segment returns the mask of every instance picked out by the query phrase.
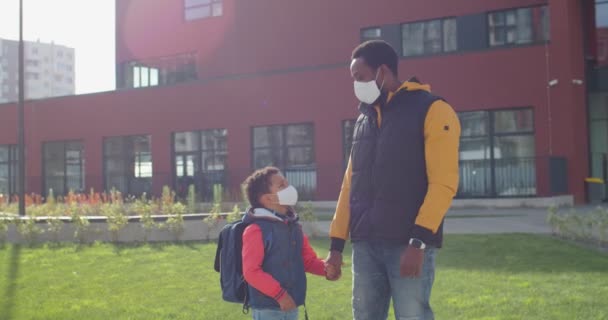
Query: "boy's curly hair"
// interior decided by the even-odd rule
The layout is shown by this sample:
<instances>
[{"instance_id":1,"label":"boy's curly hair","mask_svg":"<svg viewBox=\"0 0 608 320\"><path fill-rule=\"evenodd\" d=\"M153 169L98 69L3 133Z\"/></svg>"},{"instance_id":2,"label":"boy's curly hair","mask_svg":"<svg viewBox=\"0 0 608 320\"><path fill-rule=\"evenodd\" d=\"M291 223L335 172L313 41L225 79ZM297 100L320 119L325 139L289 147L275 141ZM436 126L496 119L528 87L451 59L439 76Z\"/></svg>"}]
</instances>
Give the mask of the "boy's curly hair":
<instances>
[{"instance_id":1,"label":"boy's curly hair","mask_svg":"<svg viewBox=\"0 0 608 320\"><path fill-rule=\"evenodd\" d=\"M270 193L271 179L272 176L281 172L278 168L269 166L255 171L244 181L243 185L249 202L252 208L259 208L263 207L259 200L261 196L265 194Z\"/></svg>"}]
</instances>

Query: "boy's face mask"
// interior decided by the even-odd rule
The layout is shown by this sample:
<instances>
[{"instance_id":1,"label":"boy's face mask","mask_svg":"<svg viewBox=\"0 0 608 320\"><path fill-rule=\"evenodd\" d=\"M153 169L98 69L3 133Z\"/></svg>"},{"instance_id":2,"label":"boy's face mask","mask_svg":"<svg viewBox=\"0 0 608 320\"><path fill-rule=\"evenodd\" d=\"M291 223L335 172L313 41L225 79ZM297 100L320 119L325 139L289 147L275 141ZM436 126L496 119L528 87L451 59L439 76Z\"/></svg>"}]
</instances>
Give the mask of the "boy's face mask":
<instances>
[{"instance_id":1,"label":"boy's face mask","mask_svg":"<svg viewBox=\"0 0 608 320\"><path fill-rule=\"evenodd\" d=\"M291 185L286 188L277 192L278 201L280 205L292 206L296 204L298 200L298 193L296 188Z\"/></svg>"}]
</instances>

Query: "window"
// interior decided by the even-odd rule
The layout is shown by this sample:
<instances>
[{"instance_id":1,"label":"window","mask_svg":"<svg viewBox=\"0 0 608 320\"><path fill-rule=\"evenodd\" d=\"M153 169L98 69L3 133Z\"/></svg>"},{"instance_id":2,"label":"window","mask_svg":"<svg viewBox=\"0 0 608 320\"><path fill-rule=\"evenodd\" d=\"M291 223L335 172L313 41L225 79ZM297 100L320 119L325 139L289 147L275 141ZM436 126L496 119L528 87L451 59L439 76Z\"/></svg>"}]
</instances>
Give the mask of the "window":
<instances>
[{"instance_id":1,"label":"window","mask_svg":"<svg viewBox=\"0 0 608 320\"><path fill-rule=\"evenodd\" d=\"M462 127L460 154L460 172L461 178L459 192L459 196L477 197L490 196L528 196L536 194L535 147L533 124L533 112L531 108L507 110L466 112L459 114Z\"/></svg>"},{"instance_id":2,"label":"window","mask_svg":"<svg viewBox=\"0 0 608 320\"><path fill-rule=\"evenodd\" d=\"M599 28L604 28L608 27L608 0L595 0L595 19L596 27Z\"/></svg>"},{"instance_id":3,"label":"window","mask_svg":"<svg viewBox=\"0 0 608 320\"><path fill-rule=\"evenodd\" d=\"M150 193L153 173L152 166L152 159L150 143L150 136L136 136L114 137L104 139L104 184L106 190L115 189L124 194L139 196L144 193Z\"/></svg>"},{"instance_id":4,"label":"window","mask_svg":"<svg viewBox=\"0 0 608 320\"><path fill-rule=\"evenodd\" d=\"M25 72L25 79L28 80L37 80L39 79L39 75L38 73L30 72Z\"/></svg>"},{"instance_id":5,"label":"window","mask_svg":"<svg viewBox=\"0 0 608 320\"><path fill-rule=\"evenodd\" d=\"M48 191L52 189L55 195L64 195L70 191L79 192L84 192L84 171L85 167L84 158L84 148L82 142L78 141L62 141L60 142L48 142L43 144L44 189L42 194L47 194Z\"/></svg>"},{"instance_id":6,"label":"window","mask_svg":"<svg viewBox=\"0 0 608 320\"><path fill-rule=\"evenodd\" d=\"M597 65L601 67L608 65L608 0L595 0L595 15L597 46Z\"/></svg>"},{"instance_id":7,"label":"window","mask_svg":"<svg viewBox=\"0 0 608 320\"><path fill-rule=\"evenodd\" d=\"M174 178L178 195L185 198L189 186L194 185L198 194L200 194L204 200L209 200L213 199L213 189L215 185L219 185L226 186L227 174L227 129L212 129L201 131L175 133L173 139L174 154L175 156L174 163L175 167Z\"/></svg>"},{"instance_id":8,"label":"window","mask_svg":"<svg viewBox=\"0 0 608 320\"><path fill-rule=\"evenodd\" d=\"M441 19L421 22L402 24L402 52L403 56L414 56L456 51L457 49L457 24L454 18Z\"/></svg>"},{"instance_id":9,"label":"window","mask_svg":"<svg viewBox=\"0 0 608 320\"><path fill-rule=\"evenodd\" d=\"M26 59L25 64L27 65L25 66L30 66L35 67L39 66L39 61L30 59Z\"/></svg>"},{"instance_id":10,"label":"window","mask_svg":"<svg viewBox=\"0 0 608 320\"><path fill-rule=\"evenodd\" d=\"M134 88L154 86L158 86L158 69L141 66L134 66L132 70L133 70L133 86ZM153 77L155 81L151 81L152 80ZM154 74L155 76L151 75Z\"/></svg>"},{"instance_id":11,"label":"window","mask_svg":"<svg viewBox=\"0 0 608 320\"><path fill-rule=\"evenodd\" d=\"M280 125L256 127L252 128L253 142L253 150L252 155L253 167L256 169L268 166L275 166L281 169L286 178L297 188L302 199L312 199L316 188L316 171L314 149L314 128L312 124L308 123L306 124Z\"/></svg>"},{"instance_id":12,"label":"window","mask_svg":"<svg viewBox=\"0 0 608 320\"><path fill-rule=\"evenodd\" d=\"M14 195L17 191L18 160L18 156L17 147L14 145L0 145L0 194L6 196Z\"/></svg>"},{"instance_id":13,"label":"window","mask_svg":"<svg viewBox=\"0 0 608 320\"><path fill-rule=\"evenodd\" d=\"M506 45L511 45L526 44L547 41L550 39L549 21L550 21L548 6L540 6L542 7L524 8L494 12L488 14L489 38L489 42L491 47Z\"/></svg>"},{"instance_id":14,"label":"window","mask_svg":"<svg viewBox=\"0 0 608 320\"><path fill-rule=\"evenodd\" d=\"M351 152L354 127L356 120L346 120L342 122L342 127L343 155L344 167L347 167Z\"/></svg>"},{"instance_id":15,"label":"window","mask_svg":"<svg viewBox=\"0 0 608 320\"><path fill-rule=\"evenodd\" d=\"M362 42L363 42L371 40L381 39L382 35L381 30L379 27L373 27L371 28L366 28L361 30L361 35L360 33L361 41Z\"/></svg>"},{"instance_id":16,"label":"window","mask_svg":"<svg viewBox=\"0 0 608 320\"><path fill-rule=\"evenodd\" d=\"M132 88L136 88L163 85L167 85L194 80L198 78L197 71L195 54L184 54L173 56L160 58L151 60L132 62L124 64L122 68L124 75L124 87Z\"/></svg>"},{"instance_id":17,"label":"window","mask_svg":"<svg viewBox=\"0 0 608 320\"><path fill-rule=\"evenodd\" d=\"M189 21L206 18L222 16L223 12L222 0L184 0L184 9L185 19Z\"/></svg>"}]
</instances>

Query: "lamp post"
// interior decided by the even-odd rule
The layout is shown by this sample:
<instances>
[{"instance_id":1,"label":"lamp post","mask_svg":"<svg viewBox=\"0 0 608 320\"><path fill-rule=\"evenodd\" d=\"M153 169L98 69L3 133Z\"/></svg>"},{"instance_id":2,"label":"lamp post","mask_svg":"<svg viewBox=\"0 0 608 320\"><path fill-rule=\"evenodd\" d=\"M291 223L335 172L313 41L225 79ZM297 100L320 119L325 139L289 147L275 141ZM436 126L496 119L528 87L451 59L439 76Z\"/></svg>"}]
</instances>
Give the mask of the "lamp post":
<instances>
[{"instance_id":1,"label":"lamp post","mask_svg":"<svg viewBox=\"0 0 608 320\"><path fill-rule=\"evenodd\" d=\"M18 114L18 183L19 205L19 215L24 217L26 212L25 207L25 150L24 121L25 116L24 113L25 83L24 68L24 53L23 30L23 0L19 0L19 78L19 91Z\"/></svg>"}]
</instances>

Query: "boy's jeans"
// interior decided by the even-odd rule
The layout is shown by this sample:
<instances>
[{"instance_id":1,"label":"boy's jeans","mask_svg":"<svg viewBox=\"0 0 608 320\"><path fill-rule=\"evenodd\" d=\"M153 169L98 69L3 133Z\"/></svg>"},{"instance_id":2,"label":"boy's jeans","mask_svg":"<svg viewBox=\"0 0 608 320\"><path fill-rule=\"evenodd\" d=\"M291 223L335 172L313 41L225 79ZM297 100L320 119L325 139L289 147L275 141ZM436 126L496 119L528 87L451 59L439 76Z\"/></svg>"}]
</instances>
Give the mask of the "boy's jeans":
<instances>
[{"instance_id":1,"label":"boy's jeans","mask_svg":"<svg viewBox=\"0 0 608 320\"><path fill-rule=\"evenodd\" d=\"M298 310L297 308L293 310L285 312L280 310L258 309L252 309L253 320L298 320Z\"/></svg>"},{"instance_id":2,"label":"boy's jeans","mask_svg":"<svg viewBox=\"0 0 608 320\"><path fill-rule=\"evenodd\" d=\"M393 299L393 304L396 320L433 320L434 316L429 303L434 274L436 249L427 247L425 251L423 268L421 278L401 278L400 273L400 256L407 245L399 245L360 241L352 243L353 293L353 316L355 320L382 320L387 319L390 300Z\"/></svg>"}]
</instances>

